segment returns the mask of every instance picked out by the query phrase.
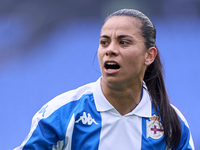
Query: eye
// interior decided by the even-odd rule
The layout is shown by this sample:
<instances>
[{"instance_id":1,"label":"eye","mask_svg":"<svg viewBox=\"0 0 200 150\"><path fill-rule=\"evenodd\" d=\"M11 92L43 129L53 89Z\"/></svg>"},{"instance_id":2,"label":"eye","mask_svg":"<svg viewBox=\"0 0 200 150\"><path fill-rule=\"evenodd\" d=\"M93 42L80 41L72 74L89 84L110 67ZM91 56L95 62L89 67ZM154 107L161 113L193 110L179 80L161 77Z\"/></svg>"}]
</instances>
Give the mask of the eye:
<instances>
[{"instance_id":1,"label":"eye","mask_svg":"<svg viewBox=\"0 0 200 150\"><path fill-rule=\"evenodd\" d=\"M104 46L104 47L108 45L109 43L109 42L105 40L101 40L100 43L100 45Z\"/></svg>"},{"instance_id":2,"label":"eye","mask_svg":"<svg viewBox=\"0 0 200 150\"><path fill-rule=\"evenodd\" d=\"M131 44L127 41L120 41L119 43L120 45L124 45L125 46Z\"/></svg>"}]
</instances>

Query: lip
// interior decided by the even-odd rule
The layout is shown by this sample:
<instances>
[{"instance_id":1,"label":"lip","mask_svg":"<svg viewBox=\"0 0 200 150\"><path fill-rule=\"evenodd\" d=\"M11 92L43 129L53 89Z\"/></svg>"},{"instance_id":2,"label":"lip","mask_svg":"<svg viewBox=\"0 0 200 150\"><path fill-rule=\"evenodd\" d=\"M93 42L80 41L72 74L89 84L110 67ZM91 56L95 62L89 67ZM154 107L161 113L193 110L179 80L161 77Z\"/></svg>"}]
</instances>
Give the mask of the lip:
<instances>
[{"instance_id":1,"label":"lip","mask_svg":"<svg viewBox=\"0 0 200 150\"><path fill-rule=\"evenodd\" d=\"M119 71L121 67L120 64L117 62L113 60L108 60L104 62L104 72L107 74L114 74L118 72L119 72ZM119 65L120 67L119 69L106 69L106 67L105 67L108 62L115 63Z\"/></svg>"}]
</instances>

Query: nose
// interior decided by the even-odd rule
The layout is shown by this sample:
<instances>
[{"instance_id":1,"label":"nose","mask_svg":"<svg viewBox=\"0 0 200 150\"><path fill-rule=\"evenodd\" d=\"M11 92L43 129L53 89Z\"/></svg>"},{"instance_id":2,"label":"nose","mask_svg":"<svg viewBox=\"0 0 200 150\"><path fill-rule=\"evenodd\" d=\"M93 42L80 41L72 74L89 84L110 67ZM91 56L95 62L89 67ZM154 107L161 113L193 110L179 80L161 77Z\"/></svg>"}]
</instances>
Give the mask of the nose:
<instances>
[{"instance_id":1,"label":"nose","mask_svg":"<svg viewBox=\"0 0 200 150\"><path fill-rule=\"evenodd\" d=\"M110 43L110 44L107 48L106 52L106 56L117 56L119 53L118 46L113 42L114 43Z\"/></svg>"}]
</instances>

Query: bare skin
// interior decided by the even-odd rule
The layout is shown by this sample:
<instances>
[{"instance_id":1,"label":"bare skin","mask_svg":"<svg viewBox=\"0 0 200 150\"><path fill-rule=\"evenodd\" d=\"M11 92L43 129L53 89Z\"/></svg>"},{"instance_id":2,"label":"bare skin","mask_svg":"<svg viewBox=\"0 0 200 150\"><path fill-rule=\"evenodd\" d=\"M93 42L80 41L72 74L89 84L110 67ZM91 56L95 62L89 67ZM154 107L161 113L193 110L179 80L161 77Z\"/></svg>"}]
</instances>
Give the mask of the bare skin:
<instances>
[{"instance_id":1,"label":"bare skin","mask_svg":"<svg viewBox=\"0 0 200 150\"><path fill-rule=\"evenodd\" d=\"M135 18L123 16L116 16L118 17L113 17L107 20L103 26L101 32L99 49L98 50L98 55L100 67L102 74L101 86L103 93L106 98L121 115L124 115L130 112L139 104L141 95L142 83L146 67L152 63L156 57L157 51L155 47L152 47L146 50L145 43L145 39L142 37L140 29L141 25L140 21ZM111 66L115 66L114 68Z\"/></svg>"}]
</instances>

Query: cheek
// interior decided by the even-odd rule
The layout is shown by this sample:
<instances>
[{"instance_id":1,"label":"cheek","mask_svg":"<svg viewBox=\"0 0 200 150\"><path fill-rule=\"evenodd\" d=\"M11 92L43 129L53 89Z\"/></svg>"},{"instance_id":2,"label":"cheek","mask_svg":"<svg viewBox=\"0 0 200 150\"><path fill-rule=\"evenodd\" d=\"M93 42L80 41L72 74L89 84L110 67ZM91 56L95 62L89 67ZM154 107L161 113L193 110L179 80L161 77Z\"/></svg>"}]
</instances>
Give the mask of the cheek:
<instances>
[{"instance_id":1,"label":"cheek","mask_svg":"<svg viewBox=\"0 0 200 150\"><path fill-rule=\"evenodd\" d=\"M102 52L99 48L97 52L99 64L101 67L102 63L103 53Z\"/></svg>"},{"instance_id":2,"label":"cheek","mask_svg":"<svg viewBox=\"0 0 200 150\"><path fill-rule=\"evenodd\" d=\"M143 60L145 60L143 55L139 54L130 54L126 56L127 57L123 59L126 60L127 65L131 68L136 68L138 65L138 67L145 64L144 63L145 61Z\"/></svg>"}]
</instances>

